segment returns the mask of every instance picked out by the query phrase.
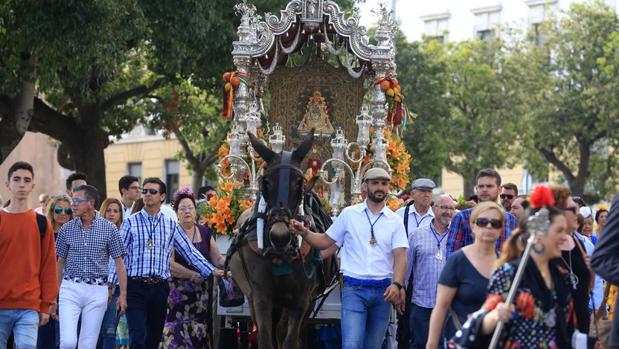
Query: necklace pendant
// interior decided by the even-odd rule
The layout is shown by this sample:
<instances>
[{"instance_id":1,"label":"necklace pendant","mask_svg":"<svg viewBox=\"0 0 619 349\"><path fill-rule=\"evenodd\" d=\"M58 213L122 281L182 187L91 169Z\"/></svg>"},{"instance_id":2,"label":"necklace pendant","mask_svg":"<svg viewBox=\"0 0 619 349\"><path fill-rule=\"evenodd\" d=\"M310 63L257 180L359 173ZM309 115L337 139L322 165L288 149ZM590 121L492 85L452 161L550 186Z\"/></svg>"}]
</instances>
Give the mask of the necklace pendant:
<instances>
[{"instance_id":1,"label":"necklace pendant","mask_svg":"<svg viewBox=\"0 0 619 349\"><path fill-rule=\"evenodd\" d=\"M154 246L154 243L152 239L148 239L147 242L147 247L152 250Z\"/></svg>"},{"instance_id":2,"label":"necklace pendant","mask_svg":"<svg viewBox=\"0 0 619 349\"><path fill-rule=\"evenodd\" d=\"M377 242L375 238L376 237L371 237L370 242L369 240L370 245L375 246Z\"/></svg>"},{"instance_id":3,"label":"necklace pendant","mask_svg":"<svg viewBox=\"0 0 619 349\"><path fill-rule=\"evenodd\" d=\"M435 257L436 259L440 261L443 260L443 255L441 250L439 249L436 254Z\"/></svg>"},{"instance_id":4,"label":"necklace pendant","mask_svg":"<svg viewBox=\"0 0 619 349\"><path fill-rule=\"evenodd\" d=\"M548 327L552 328L555 327L556 323L556 315L554 307L553 309L551 309L543 316L544 324Z\"/></svg>"},{"instance_id":5,"label":"necklace pendant","mask_svg":"<svg viewBox=\"0 0 619 349\"><path fill-rule=\"evenodd\" d=\"M578 277L573 273L570 273L570 280L572 284L573 289L576 290L579 283Z\"/></svg>"}]
</instances>

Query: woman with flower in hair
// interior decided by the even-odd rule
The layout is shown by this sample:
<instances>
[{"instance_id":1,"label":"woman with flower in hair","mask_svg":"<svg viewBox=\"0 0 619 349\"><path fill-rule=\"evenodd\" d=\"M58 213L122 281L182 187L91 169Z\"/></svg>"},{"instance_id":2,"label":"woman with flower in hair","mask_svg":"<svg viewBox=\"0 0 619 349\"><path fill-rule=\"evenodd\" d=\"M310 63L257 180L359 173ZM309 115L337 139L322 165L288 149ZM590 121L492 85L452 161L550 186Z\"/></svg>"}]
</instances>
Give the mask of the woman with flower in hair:
<instances>
[{"instance_id":1,"label":"woman with flower in hair","mask_svg":"<svg viewBox=\"0 0 619 349\"><path fill-rule=\"evenodd\" d=\"M165 323L160 348L211 348L210 339L208 333L208 324L210 320L207 309L209 304L208 280L203 279L198 271L194 270L179 254L173 254L171 260L171 269L172 279L170 283L170 292L168 302L168 312ZM225 261L217 246L209 228L203 225L196 224L196 206L195 197L190 188L180 188L175 195L173 207L177 214L179 224L189 239L203 256L216 267L222 268ZM217 276L222 276L224 271L217 269L212 273Z\"/></svg>"},{"instance_id":2,"label":"woman with flower in hair","mask_svg":"<svg viewBox=\"0 0 619 349\"><path fill-rule=\"evenodd\" d=\"M499 321L504 323L497 348L554 348L567 349L572 348L572 334L574 330L572 301L568 277L560 266L561 247L569 237L565 218L562 210L555 208L552 193L548 187L539 186L531 196L531 206L530 215L541 231L535 237L535 243L521 280L516 290L514 301L510 304L505 303L521 259L527 241L533 232L529 220L521 220L520 225L507 241L498 262L499 266L492 274L485 303L481 308L456 335L455 340L465 347L486 348Z\"/></svg>"}]
</instances>

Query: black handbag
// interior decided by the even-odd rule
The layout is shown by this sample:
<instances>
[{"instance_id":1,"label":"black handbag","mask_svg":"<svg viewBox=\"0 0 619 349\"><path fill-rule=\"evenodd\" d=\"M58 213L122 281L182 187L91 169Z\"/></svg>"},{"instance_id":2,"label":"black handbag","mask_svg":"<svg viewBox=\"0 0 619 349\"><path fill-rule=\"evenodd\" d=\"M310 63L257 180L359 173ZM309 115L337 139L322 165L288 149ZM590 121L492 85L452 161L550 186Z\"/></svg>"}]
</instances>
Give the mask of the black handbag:
<instances>
[{"instance_id":1,"label":"black handbag","mask_svg":"<svg viewBox=\"0 0 619 349\"><path fill-rule=\"evenodd\" d=\"M225 307L236 307L240 306L244 304L245 299L244 295L236 283L232 278L228 278L220 277L217 281L219 289L219 302L220 306Z\"/></svg>"}]
</instances>

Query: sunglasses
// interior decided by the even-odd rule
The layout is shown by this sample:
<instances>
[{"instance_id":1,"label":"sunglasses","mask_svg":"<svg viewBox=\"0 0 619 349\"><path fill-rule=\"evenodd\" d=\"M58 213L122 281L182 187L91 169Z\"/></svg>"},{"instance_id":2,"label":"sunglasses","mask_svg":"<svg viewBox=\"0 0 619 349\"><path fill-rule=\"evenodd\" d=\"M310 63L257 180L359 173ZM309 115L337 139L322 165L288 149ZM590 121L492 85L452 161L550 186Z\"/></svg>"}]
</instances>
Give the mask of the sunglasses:
<instances>
[{"instance_id":1,"label":"sunglasses","mask_svg":"<svg viewBox=\"0 0 619 349\"><path fill-rule=\"evenodd\" d=\"M511 200L516 196L509 194L501 194L499 195L501 199L506 200Z\"/></svg>"},{"instance_id":2,"label":"sunglasses","mask_svg":"<svg viewBox=\"0 0 619 349\"><path fill-rule=\"evenodd\" d=\"M503 224L503 222L502 221L497 219L477 218L475 222L475 224L479 227L487 227L489 223L491 227L497 229L502 228Z\"/></svg>"},{"instance_id":3,"label":"sunglasses","mask_svg":"<svg viewBox=\"0 0 619 349\"><path fill-rule=\"evenodd\" d=\"M160 192L159 191L155 189L142 189L142 194L146 195L148 193L152 195L155 195Z\"/></svg>"},{"instance_id":4,"label":"sunglasses","mask_svg":"<svg viewBox=\"0 0 619 349\"><path fill-rule=\"evenodd\" d=\"M578 210L579 209L575 206L570 206L572 207L567 207L562 210L566 211L570 211L574 214L576 215Z\"/></svg>"},{"instance_id":5,"label":"sunglasses","mask_svg":"<svg viewBox=\"0 0 619 349\"><path fill-rule=\"evenodd\" d=\"M70 215L72 214L73 210L69 207L64 208L59 206L56 206L54 209L54 213L61 215L64 210L64 212L65 214Z\"/></svg>"}]
</instances>

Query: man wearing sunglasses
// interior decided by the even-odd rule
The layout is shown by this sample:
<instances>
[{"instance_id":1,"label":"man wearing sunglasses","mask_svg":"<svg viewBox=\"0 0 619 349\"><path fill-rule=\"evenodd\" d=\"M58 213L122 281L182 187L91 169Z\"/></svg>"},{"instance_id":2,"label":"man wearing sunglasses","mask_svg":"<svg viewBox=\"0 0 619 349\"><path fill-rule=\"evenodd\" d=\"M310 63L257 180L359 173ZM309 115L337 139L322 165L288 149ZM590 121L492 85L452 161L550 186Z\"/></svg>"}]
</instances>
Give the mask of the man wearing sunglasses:
<instances>
[{"instance_id":1,"label":"man wearing sunglasses","mask_svg":"<svg viewBox=\"0 0 619 349\"><path fill-rule=\"evenodd\" d=\"M472 211L472 207L456 214L450 226L447 239L446 252L447 256L449 256L459 249L465 246L473 243L474 238L469 221ZM477 193L481 202L489 201L496 202L499 196L499 189L501 185L501 177L496 170L488 168L480 171L476 178L477 183L476 188ZM501 234L496 244L497 252L499 252L504 241L510 236L512 231L517 227L517 220L511 213L505 212L505 224L502 229Z\"/></svg>"},{"instance_id":2,"label":"man wearing sunglasses","mask_svg":"<svg viewBox=\"0 0 619 349\"><path fill-rule=\"evenodd\" d=\"M169 291L168 281L171 277L170 270L170 260L173 251L181 256L205 278L211 274L215 267L206 260L194 246L177 222L176 217L172 218L164 215L160 210L166 194L166 185L158 178L151 177L143 180L142 191L144 207L141 211L129 217L123 224L120 230L120 234L128 251L126 259L128 277L127 294L128 307L126 314L129 332L131 348L158 348L160 343L166 314ZM116 278L115 273L112 269L111 278L114 283Z\"/></svg>"},{"instance_id":3,"label":"man wearing sunglasses","mask_svg":"<svg viewBox=\"0 0 619 349\"><path fill-rule=\"evenodd\" d=\"M126 295L127 276L123 258L127 253L115 225L96 213L95 205L98 199L98 192L95 187L88 185L80 185L72 189L72 207L75 218L63 225L59 231L57 240L58 272L58 280L61 284L59 300L60 348L76 348L78 344L78 321L81 317L79 340L79 348L94 348L97 342L100 328L108 303L108 267L110 258L114 260L115 269L119 276L120 292L117 302L118 314L123 314L127 306Z\"/></svg>"},{"instance_id":4,"label":"man wearing sunglasses","mask_svg":"<svg viewBox=\"0 0 619 349\"><path fill-rule=\"evenodd\" d=\"M517 186L513 183L506 183L501 186L501 192L499 196L502 205L506 212L510 212L512 204L514 200L518 195L518 190Z\"/></svg>"}]
</instances>

